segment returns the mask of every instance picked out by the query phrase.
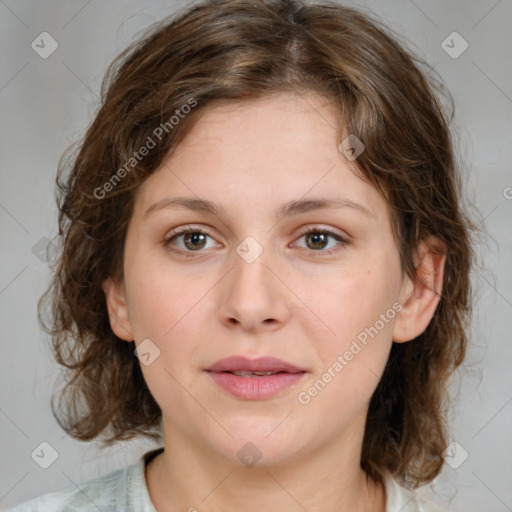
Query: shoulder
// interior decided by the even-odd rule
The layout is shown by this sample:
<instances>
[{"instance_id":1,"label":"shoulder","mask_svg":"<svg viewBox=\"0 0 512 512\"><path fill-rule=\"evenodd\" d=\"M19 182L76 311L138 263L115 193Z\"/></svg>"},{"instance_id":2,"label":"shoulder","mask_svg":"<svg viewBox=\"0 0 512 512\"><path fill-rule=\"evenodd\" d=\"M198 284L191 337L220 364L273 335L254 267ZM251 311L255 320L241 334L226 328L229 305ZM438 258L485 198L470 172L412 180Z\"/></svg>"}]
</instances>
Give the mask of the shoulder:
<instances>
[{"instance_id":1,"label":"shoulder","mask_svg":"<svg viewBox=\"0 0 512 512\"><path fill-rule=\"evenodd\" d=\"M148 494L145 479L145 465L146 459L153 451L146 453L133 465L87 481L81 484L71 486L59 491L46 494L25 502L9 510L8 512L99 512L112 512L120 510L127 512L135 511L140 512L155 512Z\"/></svg>"},{"instance_id":2,"label":"shoulder","mask_svg":"<svg viewBox=\"0 0 512 512\"><path fill-rule=\"evenodd\" d=\"M386 499L386 512L444 512L434 504L422 498L414 492L402 486L389 474L385 475Z\"/></svg>"},{"instance_id":3,"label":"shoulder","mask_svg":"<svg viewBox=\"0 0 512 512\"><path fill-rule=\"evenodd\" d=\"M99 509L105 511L115 510L115 501L120 482L124 480L129 469L125 468L88 481L84 483L68 487L62 490L42 495L29 501L25 502L10 510L9 512L36 512L50 510L56 512L85 512L91 510L97 511Z\"/></svg>"}]
</instances>

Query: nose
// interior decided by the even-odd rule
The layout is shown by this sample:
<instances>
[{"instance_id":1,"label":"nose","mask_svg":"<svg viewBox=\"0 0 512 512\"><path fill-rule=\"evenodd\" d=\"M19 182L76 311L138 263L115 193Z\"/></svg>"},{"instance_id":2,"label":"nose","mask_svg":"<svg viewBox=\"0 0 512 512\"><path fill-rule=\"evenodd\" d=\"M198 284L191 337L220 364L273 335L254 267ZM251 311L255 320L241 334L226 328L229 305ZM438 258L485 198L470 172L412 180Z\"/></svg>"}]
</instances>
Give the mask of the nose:
<instances>
[{"instance_id":1,"label":"nose","mask_svg":"<svg viewBox=\"0 0 512 512\"><path fill-rule=\"evenodd\" d=\"M233 260L233 268L222 282L220 303L219 308L220 321L228 327L238 326L245 331L254 332L261 330L271 331L279 328L286 323L290 315L288 301L290 292L284 283L284 279L277 265L271 263L264 251L255 261L249 262L235 252Z\"/></svg>"}]
</instances>

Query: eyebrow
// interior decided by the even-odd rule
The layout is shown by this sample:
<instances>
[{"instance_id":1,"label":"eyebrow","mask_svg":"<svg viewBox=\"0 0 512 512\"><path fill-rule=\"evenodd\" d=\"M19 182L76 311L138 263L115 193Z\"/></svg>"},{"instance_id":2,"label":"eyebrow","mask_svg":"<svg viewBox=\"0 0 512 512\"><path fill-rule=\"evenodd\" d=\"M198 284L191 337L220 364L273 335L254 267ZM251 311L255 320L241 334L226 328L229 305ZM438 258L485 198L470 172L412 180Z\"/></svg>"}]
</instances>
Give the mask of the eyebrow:
<instances>
[{"instance_id":1,"label":"eyebrow","mask_svg":"<svg viewBox=\"0 0 512 512\"><path fill-rule=\"evenodd\" d=\"M366 207L360 204L345 198L338 198L334 199L326 198L314 198L310 199L291 201L283 205L276 210L276 217L292 216L320 209L339 209L347 207L352 208L369 217L376 218L375 214ZM164 198L151 205L146 211L144 215L146 217L152 212L170 208L183 208L199 212L212 214L219 217L225 216L225 209L218 204L212 201L204 199L189 197L177 197L173 198Z\"/></svg>"}]
</instances>

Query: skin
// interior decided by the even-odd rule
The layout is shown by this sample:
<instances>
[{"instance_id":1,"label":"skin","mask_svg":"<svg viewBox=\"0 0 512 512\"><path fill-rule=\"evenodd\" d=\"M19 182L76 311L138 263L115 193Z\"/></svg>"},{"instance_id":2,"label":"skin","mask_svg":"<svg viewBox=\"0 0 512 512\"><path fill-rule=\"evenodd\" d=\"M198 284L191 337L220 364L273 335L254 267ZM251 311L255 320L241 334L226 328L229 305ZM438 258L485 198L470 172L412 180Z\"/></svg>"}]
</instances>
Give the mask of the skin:
<instances>
[{"instance_id":1,"label":"skin","mask_svg":"<svg viewBox=\"0 0 512 512\"><path fill-rule=\"evenodd\" d=\"M123 281L107 280L104 284L112 329L123 340L140 343L148 337L161 353L150 365L140 365L150 391L162 410L165 451L147 465L146 478L150 497L158 511L274 510L287 511L385 511L385 489L366 478L359 464L368 404L384 369L393 342L408 342L423 332L434 315L442 285L444 258L432 254L423 243L418 249L418 281L403 275L385 200L350 169L351 162L336 148L336 111L325 98L315 95L281 94L262 100L210 107L181 144L138 189L126 240ZM223 357L240 354L253 358L269 354L308 370L299 384L265 400L244 400L229 395L215 384L204 369ZM349 347L358 334L374 324L396 302L403 308L306 406L298 402L297 395L310 387ZM367 216L359 208L324 209L278 218L274 211L286 202L315 198L347 198L370 210ZM179 208L162 208L145 215L147 209L162 199L181 196L209 199L226 209L222 216ZM264 251L250 264L236 252L237 246L250 235ZM236 454L249 441L261 451L261 458L253 468L243 464ZM209 236L190 241L184 235L164 244L177 227L204 228ZM341 243L332 235L318 241L300 230L326 228L349 242Z\"/></svg>"}]
</instances>

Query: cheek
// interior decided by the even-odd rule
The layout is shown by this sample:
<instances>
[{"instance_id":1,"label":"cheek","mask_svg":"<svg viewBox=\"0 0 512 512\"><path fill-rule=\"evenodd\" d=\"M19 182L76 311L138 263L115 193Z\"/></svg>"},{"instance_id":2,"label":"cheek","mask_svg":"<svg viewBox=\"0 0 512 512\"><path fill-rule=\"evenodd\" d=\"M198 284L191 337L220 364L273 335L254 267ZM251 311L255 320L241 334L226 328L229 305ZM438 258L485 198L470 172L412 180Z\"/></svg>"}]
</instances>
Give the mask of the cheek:
<instances>
[{"instance_id":1,"label":"cheek","mask_svg":"<svg viewBox=\"0 0 512 512\"><path fill-rule=\"evenodd\" d=\"M336 410L340 413L326 420L325 428L338 429L340 423L352 417L368 405L370 399L378 384L384 370L392 343L392 335L396 312L393 307L394 299L392 291L386 285L378 288L372 280L363 279L364 274L345 277L337 282L331 284L328 291L329 300L318 300L315 307L324 321L334 333L325 334L325 328L322 335L310 340L319 362L314 377L304 386L297 390L297 400L310 416L320 415L326 410Z\"/></svg>"},{"instance_id":2,"label":"cheek","mask_svg":"<svg viewBox=\"0 0 512 512\"><path fill-rule=\"evenodd\" d=\"M361 270L342 274L330 280L327 288L321 293L312 289L307 296L311 308L329 329L325 329L312 340L320 363L317 369L318 384L311 391L318 407L329 407L329 402L342 400L347 407L357 408L369 400L379 381L388 358L392 343L392 336L396 315L396 301L398 294L399 268L393 260L387 264L375 262L362 266ZM310 327L304 327L311 333L315 318Z\"/></svg>"},{"instance_id":3,"label":"cheek","mask_svg":"<svg viewBox=\"0 0 512 512\"><path fill-rule=\"evenodd\" d=\"M158 356L150 365L141 364L142 373L151 393L163 411L186 411L191 407L193 413L193 404L185 390L193 389L195 370L194 366L199 367L197 353L201 354L206 348L200 344L209 342L204 335L205 303L199 299L205 295L205 287L199 279L189 283L184 278L177 275L168 276L156 270L146 273L144 279L138 281L137 291L132 302L132 320L134 336L137 341L148 339L155 345Z\"/></svg>"},{"instance_id":4,"label":"cheek","mask_svg":"<svg viewBox=\"0 0 512 512\"><path fill-rule=\"evenodd\" d=\"M395 314L392 306L398 295L397 281L391 268L385 269L374 266L372 272L365 269L357 271L341 272L337 275L332 275L322 287L317 279L302 287L298 281L294 288L302 290L298 293L307 298L305 305L314 313L311 322L323 325L322 335L326 345L338 348L340 343L344 343L355 338L362 332L376 324L379 331L386 335L390 335ZM385 315L388 313L384 323L380 321L381 315Z\"/></svg>"},{"instance_id":5,"label":"cheek","mask_svg":"<svg viewBox=\"0 0 512 512\"><path fill-rule=\"evenodd\" d=\"M184 277L178 268L174 269L153 254L140 252L133 253L126 266L127 284L130 318L136 340L148 337L163 341L170 336L182 323L187 321L187 317L199 300L198 296L201 290L207 289L204 280L199 279L191 280Z\"/></svg>"},{"instance_id":6,"label":"cheek","mask_svg":"<svg viewBox=\"0 0 512 512\"><path fill-rule=\"evenodd\" d=\"M178 271L170 271L168 267L155 265L145 265L141 262L138 268L152 269L137 276L132 273L130 301L130 318L135 339L139 342L148 338L157 346L161 356L157 362L171 373L182 380L187 378L191 363L199 367L203 361L205 351L212 338L204 334L212 333L211 326L216 314L213 300L215 284L219 282L219 276L206 274L190 276L186 276ZM148 379L148 383L153 382L158 385L161 379L152 367L143 368ZM164 380L168 380L168 376L164 376Z\"/></svg>"}]
</instances>

